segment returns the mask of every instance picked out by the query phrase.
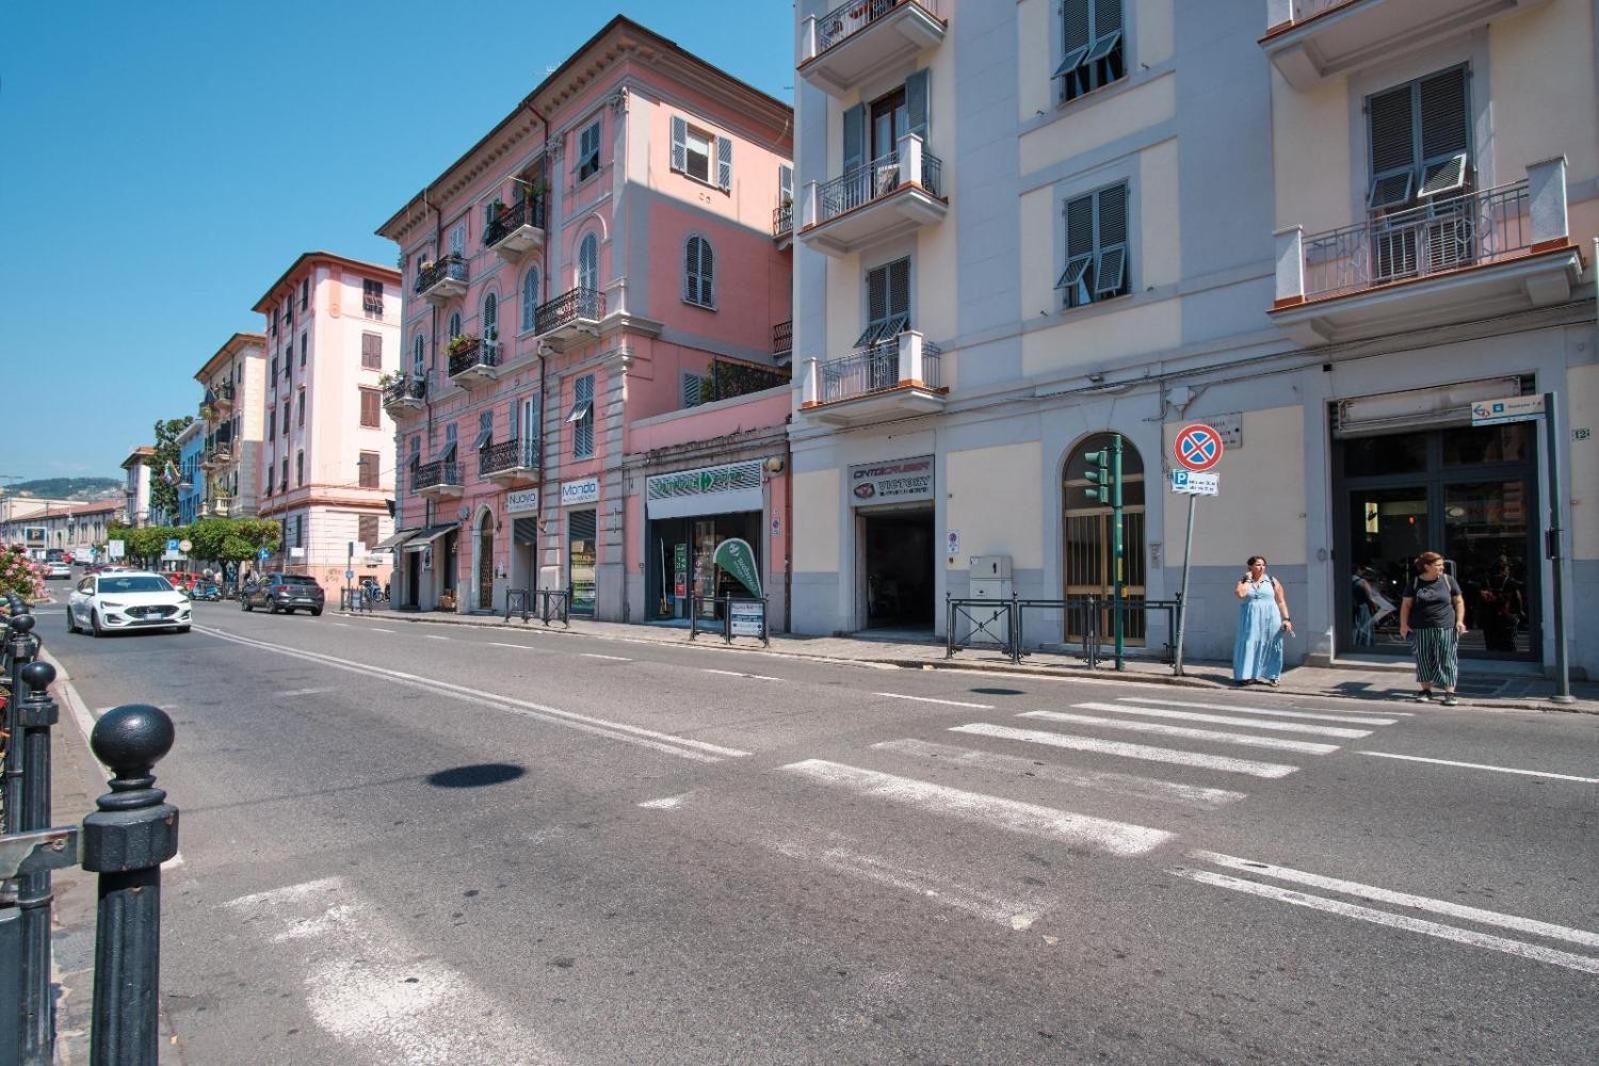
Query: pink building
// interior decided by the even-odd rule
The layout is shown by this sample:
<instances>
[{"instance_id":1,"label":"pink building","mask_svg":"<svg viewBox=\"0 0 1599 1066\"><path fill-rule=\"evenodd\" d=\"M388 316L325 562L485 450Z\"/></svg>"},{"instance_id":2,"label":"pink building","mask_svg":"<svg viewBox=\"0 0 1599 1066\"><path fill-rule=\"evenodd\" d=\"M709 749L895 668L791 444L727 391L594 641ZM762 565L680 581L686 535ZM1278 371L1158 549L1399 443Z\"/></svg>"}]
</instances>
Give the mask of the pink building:
<instances>
[{"instance_id":1,"label":"pink building","mask_svg":"<svg viewBox=\"0 0 1599 1066\"><path fill-rule=\"evenodd\" d=\"M786 386L791 267L786 221L791 185L792 110L631 21L618 16L553 72L500 123L378 230L399 245L405 266L404 375L391 384L384 402L396 421L400 469L395 604L419 609L504 610L511 592L569 588L575 612L621 621L685 616L677 574L699 573L705 592L726 585L714 569L694 563L699 546L733 534L750 540L767 575L787 572L786 519L766 501L786 499L786 406L760 394ZM701 469L708 490L652 510L644 500L651 476ZM679 543L690 558L675 569Z\"/></svg>"},{"instance_id":2,"label":"pink building","mask_svg":"<svg viewBox=\"0 0 1599 1066\"><path fill-rule=\"evenodd\" d=\"M279 556L263 566L315 576L335 602L352 559L358 575L386 575L388 563L373 552L394 528L388 505L394 486L394 431L382 408L385 379L399 367L400 321L399 274L390 268L319 251L302 254L252 308L266 317L265 431L259 475L259 517L280 520L284 536Z\"/></svg>"}]
</instances>

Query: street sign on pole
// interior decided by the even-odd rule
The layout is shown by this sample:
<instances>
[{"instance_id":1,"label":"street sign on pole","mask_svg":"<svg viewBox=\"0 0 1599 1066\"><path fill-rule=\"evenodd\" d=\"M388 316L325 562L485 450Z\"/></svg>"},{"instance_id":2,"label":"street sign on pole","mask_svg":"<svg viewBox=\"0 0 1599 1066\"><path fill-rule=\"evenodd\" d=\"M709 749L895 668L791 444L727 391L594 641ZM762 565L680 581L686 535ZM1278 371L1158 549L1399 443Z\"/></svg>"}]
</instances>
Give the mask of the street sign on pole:
<instances>
[{"instance_id":1,"label":"street sign on pole","mask_svg":"<svg viewBox=\"0 0 1599 1066\"><path fill-rule=\"evenodd\" d=\"M1473 427L1539 419L1546 412L1546 395L1512 397L1474 402L1471 409Z\"/></svg>"},{"instance_id":2,"label":"street sign on pole","mask_svg":"<svg viewBox=\"0 0 1599 1066\"><path fill-rule=\"evenodd\" d=\"M1183 469L1173 469L1172 474L1172 491L1189 497L1176 641L1173 660L1174 675L1181 676L1183 672L1183 649L1185 640L1194 527L1197 498L1201 495L1219 495L1219 475L1208 472L1218 464L1225 450L1221 435L1215 428L1203 423L1194 423L1183 427L1177 434L1173 449L1174 457Z\"/></svg>"},{"instance_id":3,"label":"street sign on pole","mask_svg":"<svg viewBox=\"0 0 1599 1066\"><path fill-rule=\"evenodd\" d=\"M258 558L261 562L267 560L271 554L271 549L263 547L258 550Z\"/></svg>"},{"instance_id":4,"label":"street sign on pole","mask_svg":"<svg viewBox=\"0 0 1599 1066\"><path fill-rule=\"evenodd\" d=\"M1218 464L1225 450L1221 435L1215 428L1203 423L1195 423L1183 427L1178 433L1173 447L1174 456L1181 466L1191 471L1201 472L1210 470Z\"/></svg>"},{"instance_id":5,"label":"street sign on pole","mask_svg":"<svg viewBox=\"0 0 1599 1066\"><path fill-rule=\"evenodd\" d=\"M113 539L108 541L107 546L107 556L111 559L120 559L125 557L125 541L120 539Z\"/></svg>"},{"instance_id":6,"label":"street sign on pole","mask_svg":"<svg viewBox=\"0 0 1599 1066\"><path fill-rule=\"evenodd\" d=\"M1215 496L1219 494L1219 475L1211 473L1203 473L1186 470L1172 470L1171 475L1172 480L1171 491L1178 494Z\"/></svg>"}]
</instances>

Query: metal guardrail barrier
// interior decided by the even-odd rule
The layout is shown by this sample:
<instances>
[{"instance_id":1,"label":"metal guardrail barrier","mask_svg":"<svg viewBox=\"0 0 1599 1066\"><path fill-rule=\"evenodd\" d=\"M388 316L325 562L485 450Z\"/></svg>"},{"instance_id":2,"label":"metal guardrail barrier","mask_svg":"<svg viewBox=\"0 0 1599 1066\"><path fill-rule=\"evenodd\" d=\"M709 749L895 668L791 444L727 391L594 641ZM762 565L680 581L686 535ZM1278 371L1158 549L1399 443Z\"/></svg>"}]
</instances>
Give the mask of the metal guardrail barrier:
<instances>
[{"instance_id":1,"label":"metal guardrail barrier","mask_svg":"<svg viewBox=\"0 0 1599 1066\"><path fill-rule=\"evenodd\" d=\"M953 658L957 651L973 647L972 638L980 633L987 636L1005 652L1013 663L1019 663L1026 656L1025 621L1027 612L1060 612L1063 617L1063 634L1072 632L1071 615L1077 613L1079 624L1075 627L1081 635L1082 657L1090 669L1095 669L1108 657L1101 652L1106 640L1099 618L1105 610L1115 610L1113 598L1094 595L1061 599L1021 598L1014 594L1010 600L946 597L946 658ZM1142 612L1145 616L1143 630L1147 637L1149 612L1162 612L1166 618L1168 635L1161 661L1174 665L1176 634L1182 609L1181 596L1168 600L1126 600L1120 605L1125 616ZM957 622L963 620L973 626L965 642L957 638ZM973 611L977 611L987 617L979 618Z\"/></svg>"},{"instance_id":2,"label":"metal guardrail barrier","mask_svg":"<svg viewBox=\"0 0 1599 1066\"><path fill-rule=\"evenodd\" d=\"M731 644L736 635L757 637L764 646L769 646L769 603L767 597L760 597L725 595L717 597L707 597L691 594L689 598L690 640L694 641L701 632L712 632L710 628L701 626L701 621L716 621L701 618L702 607L706 604L721 604L723 608L720 629L725 643ZM735 632L734 606L756 604L760 606L758 632ZM746 613L742 626L748 626L748 613Z\"/></svg>"}]
</instances>

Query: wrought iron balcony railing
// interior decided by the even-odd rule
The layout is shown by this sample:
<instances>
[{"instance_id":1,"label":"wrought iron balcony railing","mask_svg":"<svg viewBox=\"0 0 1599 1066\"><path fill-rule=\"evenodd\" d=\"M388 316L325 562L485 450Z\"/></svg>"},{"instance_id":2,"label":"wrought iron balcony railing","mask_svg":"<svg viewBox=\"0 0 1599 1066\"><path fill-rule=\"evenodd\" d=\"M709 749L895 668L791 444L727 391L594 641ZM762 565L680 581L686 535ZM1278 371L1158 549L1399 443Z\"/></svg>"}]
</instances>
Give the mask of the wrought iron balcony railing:
<instances>
[{"instance_id":1,"label":"wrought iron balcony railing","mask_svg":"<svg viewBox=\"0 0 1599 1066\"><path fill-rule=\"evenodd\" d=\"M449 353L448 374L453 377L479 366L494 367L499 365L499 345L493 340L486 341L479 338L473 338L468 342L454 349Z\"/></svg>"},{"instance_id":2,"label":"wrought iron balcony railing","mask_svg":"<svg viewBox=\"0 0 1599 1066\"><path fill-rule=\"evenodd\" d=\"M904 184L906 176L900 163L899 152L895 150L817 187L816 223L820 224L896 191ZM915 177L916 183L933 196L942 197L941 161L924 148L921 152L920 174Z\"/></svg>"},{"instance_id":3,"label":"wrought iron balcony railing","mask_svg":"<svg viewBox=\"0 0 1599 1066\"><path fill-rule=\"evenodd\" d=\"M893 337L846 356L820 364L819 401L829 403L890 390L900 386L902 366L900 337ZM920 356L920 384L932 389L939 388L939 368L941 349L936 345L923 341Z\"/></svg>"},{"instance_id":4,"label":"wrought iron balcony railing","mask_svg":"<svg viewBox=\"0 0 1599 1066\"><path fill-rule=\"evenodd\" d=\"M1451 197L1399 212L1389 212L1354 225L1304 238L1304 296L1308 299L1349 293L1390 283L1435 275L1489 262L1528 250L1534 243L1530 214L1528 183L1523 181L1488 190Z\"/></svg>"},{"instance_id":5,"label":"wrought iron balcony railing","mask_svg":"<svg viewBox=\"0 0 1599 1066\"><path fill-rule=\"evenodd\" d=\"M459 486L461 482L458 463L452 460L448 461L440 460L418 465L413 469L413 490L419 492L426 489L442 486Z\"/></svg>"},{"instance_id":6,"label":"wrought iron balcony railing","mask_svg":"<svg viewBox=\"0 0 1599 1066\"><path fill-rule=\"evenodd\" d=\"M390 380L385 387L385 402L390 403L408 400L423 400L427 394L427 376L403 373Z\"/></svg>"},{"instance_id":7,"label":"wrought iron balcony railing","mask_svg":"<svg viewBox=\"0 0 1599 1066\"><path fill-rule=\"evenodd\" d=\"M380 297L367 295L363 295L363 313L369 318L382 318L384 313L384 300Z\"/></svg>"},{"instance_id":8,"label":"wrought iron balcony railing","mask_svg":"<svg viewBox=\"0 0 1599 1066\"><path fill-rule=\"evenodd\" d=\"M597 321L605 316L605 292L587 288L575 288L538 307L535 314L535 333L543 335L580 320Z\"/></svg>"},{"instance_id":9,"label":"wrought iron balcony railing","mask_svg":"<svg viewBox=\"0 0 1599 1066\"><path fill-rule=\"evenodd\" d=\"M449 278L465 283L468 279L466 260L462 256L452 253L431 264L419 271L414 290L418 294L423 294L443 280Z\"/></svg>"},{"instance_id":10,"label":"wrought iron balcony railing","mask_svg":"<svg viewBox=\"0 0 1599 1066\"><path fill-rule=\"evenodd\" d=\"M773 349L774 355L779 357L790 355L792 351L792 319L773 325Z\"/></svg>"},{"instance_id":11,"label":"wrought iron balcony railing","mask_svg":"<svg viewBox=\"0 0 1599 1066\"><path fill-rule=\"evenodd\" d=\"M818 18L816 47L819 54L868 28L875 22L907 3L915 3L933 14L937 14L937 0L850 0Z\"/></svg>"},{"instance_id":12,"label":"wrought iron balcony railing","mask_svg":"<svg viewBox=\"0 0 1599 1066\"><path fill-rule=\"evenodd\" d=\"M516 469L538 469L540 465L538 440L523 441L519 437L491 444L480 452L479 465L479 476L486 478L498 473Z\"/></svg>"},{"instance_id":13,"label":"wrought iron balcony railing","mask_svg":"<svg viewBox=\"0 0 1599 1066\"><path fill-rule=\"evenodd\" d=\"M523 225L530 225L539 229L545 228L546 207L543 196L518 201L499 210L485 228L483 242L487 248L497 244L509 234Z\"/></svg>"},{"instance_id":14,"label":"wrought iron balcony railing","mask_svg":"<svg viewBox=\"0 0 1599 1066\"><path fill-rule=\"evenodd\" d=\"M792 234L794 209L792 200L784 202L774 209L772 231L774 239L780 239Z\"/></svg>"}]
</instances>

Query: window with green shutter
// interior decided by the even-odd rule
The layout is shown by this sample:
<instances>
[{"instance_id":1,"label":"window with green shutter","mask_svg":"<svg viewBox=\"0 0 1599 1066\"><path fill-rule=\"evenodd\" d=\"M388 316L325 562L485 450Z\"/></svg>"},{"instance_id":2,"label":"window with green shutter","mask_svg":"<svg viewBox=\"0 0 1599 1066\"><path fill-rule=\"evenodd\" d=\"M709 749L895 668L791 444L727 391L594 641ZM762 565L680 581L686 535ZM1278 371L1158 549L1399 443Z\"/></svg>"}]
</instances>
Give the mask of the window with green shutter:
<instances>
[{"instance_id":1,"label":"window with green shutter","mask_svg":"<svg viewBox=\"0 0 1599 1066\"><path fill-rule=\"evenodd\" d=\"M1370 210L1378 212L1402 209L1465 189L1471 178L1470 127L1467 68L1461 65L1370 96L1366 101L1371 175L1367 202Z\"/></svg>"},{"instance_id":2,"label":"window with green shutter","mask_svg":"<svg viewBox=\"0 0 1599 1066\"><path fill-rule=\"evenodd\" d=\"M1062 22L1062 43L1061 60L1052 75L1061 81L1061 101L1068 101L1121 79L1126 73L1124 0L1063 0L1060 6Z\"/></svg>"},{"instance_id":3,"label":"window with green shutter","mask_svg":"<svg viewBox=\"0 0 1599 1066\"><path fill-rule=\"evenodd\" d=\"M867 347L892 339L909 328L910 314L910 258L903 258L871 269L867 273L867 325L855 344L859 347Z\"/></svg>"},{"instance_id":4,"label":"window with green shutter","mask_svg":"<svg viewBox=\"0 0 1599 1066\"><path fill-rule=\"evenodd\" d=\"M1065 240L1065 267L1055 286L1062 294L1063 306L1072 308L1127 294L1130 290L1130 262L1128 232L1128 185L1120 183L1067 201L1064 208Z\"/></svg>"}]
</instances>

